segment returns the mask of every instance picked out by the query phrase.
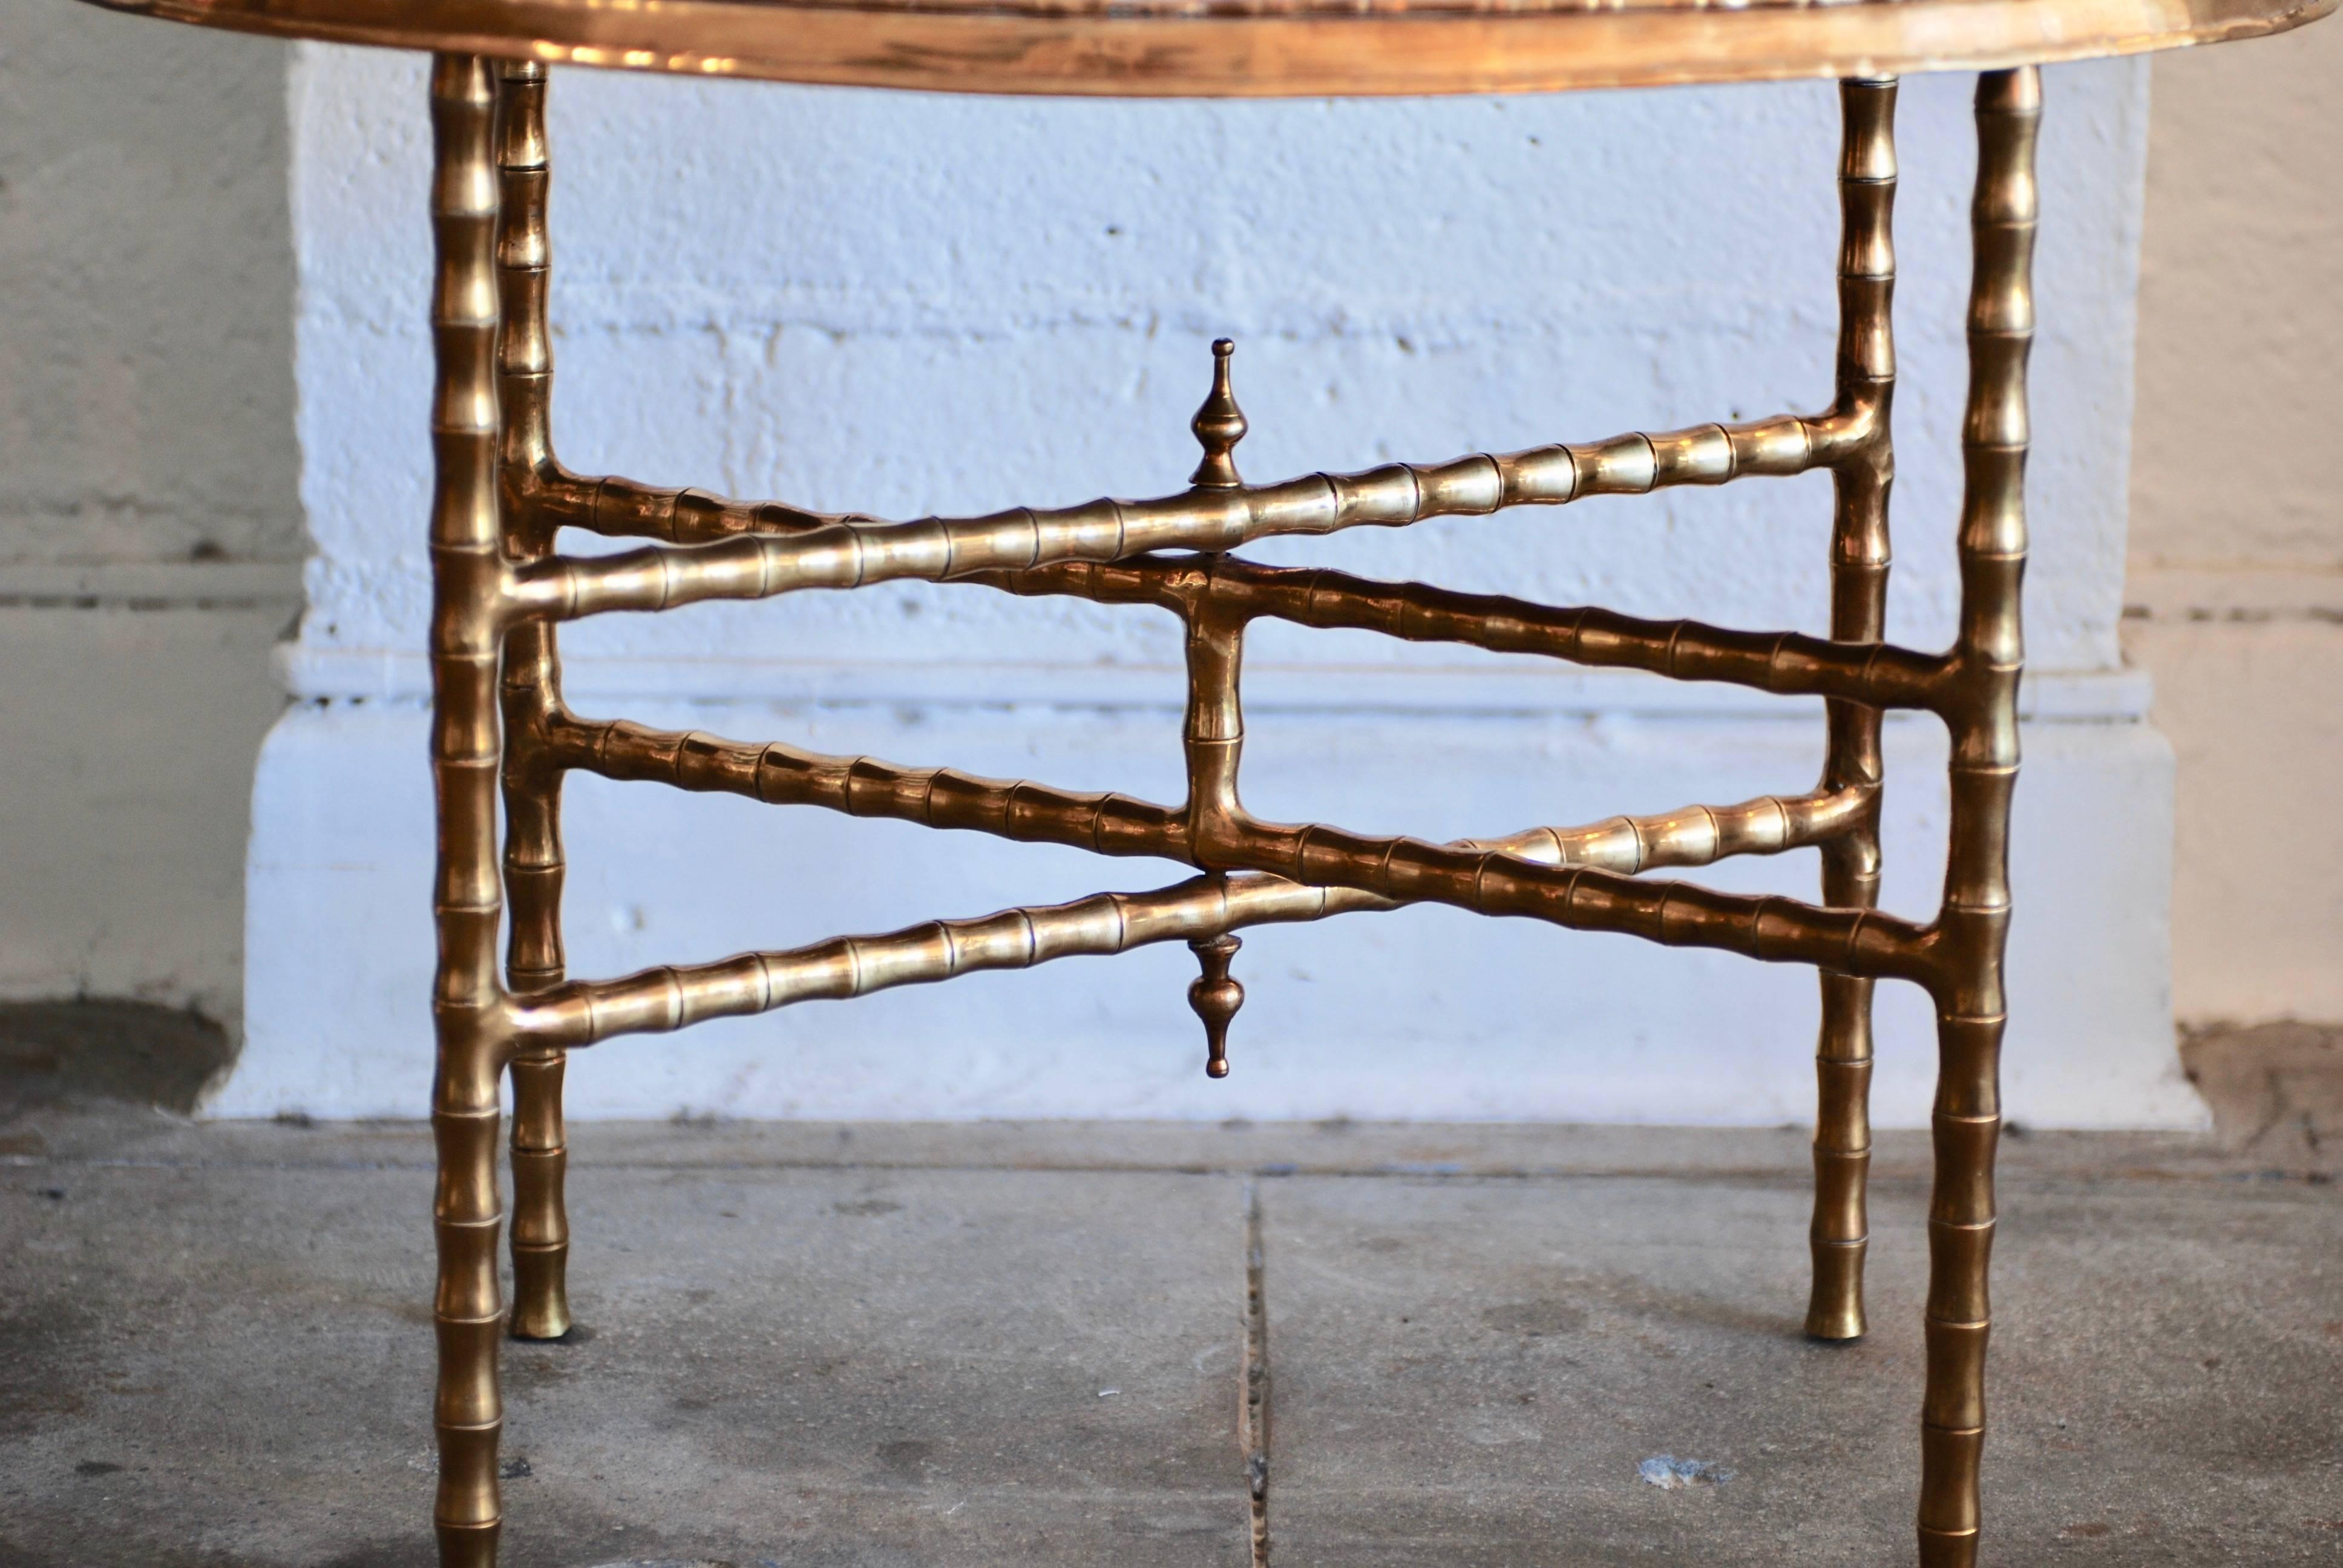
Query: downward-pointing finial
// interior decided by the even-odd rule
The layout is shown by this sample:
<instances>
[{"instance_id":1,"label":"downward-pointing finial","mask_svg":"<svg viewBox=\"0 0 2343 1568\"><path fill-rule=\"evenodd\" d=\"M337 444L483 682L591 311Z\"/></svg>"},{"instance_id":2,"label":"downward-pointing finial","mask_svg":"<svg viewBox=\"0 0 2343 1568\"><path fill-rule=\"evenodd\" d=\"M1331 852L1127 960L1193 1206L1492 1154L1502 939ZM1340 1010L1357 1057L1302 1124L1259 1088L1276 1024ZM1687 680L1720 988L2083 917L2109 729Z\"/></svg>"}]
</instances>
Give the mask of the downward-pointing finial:
<instances>
[{"instance_id":1,"label":"downward-pointing finial","mask_svg":"<svg viewBox=\"0 0 2343 1568\"><path fill-rule=\"evenodd\" d=\"M1244 987L1231 977L1231 960L1242 944L1233 934L1223 933L1212 938L1191 940L1189 945L1197 957L1202 973L1188 990L1189 1004L1203 1023L1207 1039L1207 1076L1216 1079L1225 1078L1230 1070L1225 1050L1229 1024L1244 1001Z\"/></svg>"},{"instance_id":2,"label":"downward-pointing finial","mask_svg":"<svg viewBox=\"0 0 2343 1568\"><path fill-rule=\"evenodd\" d=\"M1214 367L1212 390L1192 420L1192 428L1206 454L1189 481L1196 487L1233 488L1242 485L1232 457L1233 448L1247 432L1248 423L1232 391L1231 361L1234 347L1232 340L1223 338L1213 341Z\"/></svg>"}]
</instances>

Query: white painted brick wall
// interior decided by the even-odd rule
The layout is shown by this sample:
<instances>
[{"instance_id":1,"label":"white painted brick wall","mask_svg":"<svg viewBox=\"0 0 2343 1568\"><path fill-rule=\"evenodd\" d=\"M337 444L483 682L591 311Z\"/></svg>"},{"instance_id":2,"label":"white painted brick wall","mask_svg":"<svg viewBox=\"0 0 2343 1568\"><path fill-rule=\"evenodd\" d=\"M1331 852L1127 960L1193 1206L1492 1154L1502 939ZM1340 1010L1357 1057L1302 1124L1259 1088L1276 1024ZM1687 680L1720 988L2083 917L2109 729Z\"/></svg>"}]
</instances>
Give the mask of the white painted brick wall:
<instances>
[{"instance_id":1,"label":"white painted brick wall","mask_svg":"<svg viewBox=\"0 0 2343 1568\"><path fill-rule=\"evenodd\" d=\"M1834 334L1835 94L1825 85L1490 100L1206 105L993 101L558 73L552 90L558 447L574 468L895 516L1166 492L1185 479L1212 336L1235 336L1252 479L1825 406ZM608 1047L572 1075L593 1113L1504 1115L1775 1121L1804 1114L1813 1020L1810 977L1427 911L1249 939L1232 1083L1203 1085L1179 950L726 1027L719 1036ZM305 46L291 78L311 610L287 673L305 696L262 761L252 873L249 1047L222 1108L363 1113L419 1108L427 1068L427 783L421 761L427 135L418 62ZM2022 814L2012 1107L2035 1121L2171 1122L2197 1113L2171 1061L2163 926L2170 764L2117 656L2146 75L2115 62L2049 73L2028 628L2038 709ZM578 707L663 712L700 728L1176 797L1177 624L1150 612L913 585L602 621L565 633ZM1483 833L1811 783L1819 725L1724 694L1268 625L1251 644L1252 804L1375 828ZM572 831L574 967L592 974L1177 875L599 784L578 784ZM1814 476L1261 547L1260 557L1749 626L1825 627L1828 479ZM1895 637L1928 645L1950 635L1970 146L1966 78L1920 78L1904 95ZM1933 908L1943 824L1933 724L1898 732L1890 898L1910 913ZM1926 1020L1906 997L1890 1004L1885 1119L1925 1116ZM1719 882L1812 892L1809 854L1717 873ZM716 823L749 834L750 856L705 848Z\"/></svg>"}]
</instances>

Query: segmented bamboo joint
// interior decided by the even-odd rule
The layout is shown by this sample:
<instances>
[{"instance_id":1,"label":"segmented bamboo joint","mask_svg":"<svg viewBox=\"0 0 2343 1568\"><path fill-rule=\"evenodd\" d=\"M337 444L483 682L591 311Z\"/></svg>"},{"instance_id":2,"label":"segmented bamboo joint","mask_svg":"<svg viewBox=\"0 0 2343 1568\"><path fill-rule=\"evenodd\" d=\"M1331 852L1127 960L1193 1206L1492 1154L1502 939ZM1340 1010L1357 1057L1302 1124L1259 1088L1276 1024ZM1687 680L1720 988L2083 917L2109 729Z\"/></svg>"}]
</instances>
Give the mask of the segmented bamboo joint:
<instances>
[{"instance_id":1,"label":"segmented bamboo joint","mask_svg":"<svg viewBox=\"0 0 2343 1568\"><path fill-rule=\"evenodd\" d=\"M435 583L432 614L432 754L439 825L435 894L439 954L433 994L437 1050L432 1116L438 1167L435 1205L438 1270L434 1311L439 1355L435 1423L440 1458L434 1520L447 1568L493 1568L501 1521L497 1452L502 1426L497 1346L506 1325L498 1257L503 1218L496 1166L504 1055L496 956L502 888L495 856L496 796L502 753L496 694L499 654L494 585L505 540L497 487L501 426L496 362L499 317L494 259L499 199L492 144L497 88L488 63L476 56L439 55L429 77L435 167L430 196L437 272L430 312L437 372L432 426L436 475L429 538Z\"/></svg>"},{"instance_id":2,"label":"segmented bamboo joint","mask_svg":"<svg viewBox=\"0 0 2343 1568\"><path fill-rule=\"evenodd\" d=\"M1832 641L1876 649L1884 638L1889 565L1888 499L1895 469L1890 417L1894 385L1892 210L1897 174L1893 121L1897 83L1888 78L1842 83L1840 329L1834 416L1861 429L1833 462L1834 519L1830 555ZM1866 1186L1870 1155L1868 1098L1872 1070L1872 977L1821 974L1821 1021L1816 1050L1818 1107L1813 1151L1815 1190L1810 1231L1811 1292L1805 1324L1807 1334L1825 1342L1852 1342L1866 1332L1862 1274L1868 1243ZM1824 789L1865 790L1865 812L1847 831L1821 845L1825 905L1875 909L1880 884L1879 808L1883 706L1839 692L1827 700Z\"/></svg>"}]
</instances>

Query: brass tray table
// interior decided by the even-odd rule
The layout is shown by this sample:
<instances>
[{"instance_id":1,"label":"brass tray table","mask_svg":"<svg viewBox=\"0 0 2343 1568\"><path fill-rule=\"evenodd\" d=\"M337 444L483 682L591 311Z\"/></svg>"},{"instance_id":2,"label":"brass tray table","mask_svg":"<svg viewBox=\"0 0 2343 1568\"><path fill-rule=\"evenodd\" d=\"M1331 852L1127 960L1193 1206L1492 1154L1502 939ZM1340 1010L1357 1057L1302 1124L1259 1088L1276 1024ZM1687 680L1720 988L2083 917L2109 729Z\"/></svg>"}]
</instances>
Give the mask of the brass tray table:
<instances>
[{"instance_id":1,"label":"brass tray table","mask_svg":"<svg viewBox=\"0 0 2343 1568\"><path fill-rule=\"evenodd\" d=\"M433 757L438 807L436 1129L437 1541L447 1568L490 1568L498 1550L499 1340L566 1332L563 1083L567 1051L615 1036L1178 939L1197 951L1209 1072L1224 1074L1237 929L1426 901L1811 966L1822 972L1810 1334L1840 1342L1862 1335L1872 989L1881 977L1921 986L1935 1003L1939 1040L1916 1554L1926 1568L1977 1562L2010 801L2016 771L2036 146L2042 63L2258 35L2317 19L2337 0L97 0L153 16L284 36L429 49L435 148ZM556 461L548 423L547 65L559 64L948 91L1143 96L1481 93L1804 77L1842 79L1840 336L1829 410L1255 485L1240 479L1233 451L1245 431L1223 341L1193 427L1204 454L1187 491L1159 498L894 522L575 475ZM1167 609L1186 626L1188 800L1174 806L578 718L561 701L555 628L582 617L916 578ZM1825 699L1822 777L1809 793L1447 845L1255 819L1241 805L1239 673L1246 626L1264 617ZM565 976L559 794L568 769L1188 864L1201 874L1182 884L593 981ZM1258 565L1229 552L1252 540L1822 469L1835 478L1829 637L1732 629ZM1886 643L1896 72L1979 70L1957 638L1935 652ZM1877 911L1882 712L1933 712L1950 732L1951 831L1942 907L1923 924ZM1812 845L1823 852L1821 902L1732 895L1639 873ZM501 1285L500 1104L513 1085L511 1312ZM617 556L557 554L561 528L650 542Z\"/></svg>"}]
</instances>

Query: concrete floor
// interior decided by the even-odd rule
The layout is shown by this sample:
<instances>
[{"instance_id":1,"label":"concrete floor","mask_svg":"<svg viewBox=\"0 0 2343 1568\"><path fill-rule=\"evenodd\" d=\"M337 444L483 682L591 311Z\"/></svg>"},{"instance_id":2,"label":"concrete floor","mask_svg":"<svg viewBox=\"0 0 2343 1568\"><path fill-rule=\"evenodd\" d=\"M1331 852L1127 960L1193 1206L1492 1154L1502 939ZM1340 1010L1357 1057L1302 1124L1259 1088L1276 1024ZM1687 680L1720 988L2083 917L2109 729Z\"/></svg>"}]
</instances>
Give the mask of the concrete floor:
<instances>
[{"instance_id":1,"label":"concrete floor","mask_svg":"<svg viewBox=\"0 0 2343 1568\"><path fill-rule=\"evenodd\" d=\"M577 1342L508 1349L508 1564L1248 1564L1249 1495L1237 1428L1246 1327L1248 1205L1255 1211L1272 1384L1267 1528L1280 1564L1865 1564L1909 1561L1924 1260L1925 1141L1883 1138L1874 1222L1874 1335L1853 1349L1802 1340L1805 1156L1802 1132L1516 1127L595 1125L575 1134ZM24 1108L0 1129L0 1564L375 1568L430 1563L429 1140L417 1126L192 1123L153 1111L79 1103ZM2181 1137L2033 1135L2006 1144L1987 1474L1991 1563L2337 1563L2343 1542L2343 1203L2324 1168L2263 1169ZM1730 1480L1664 1491L1638 1475L1657 1454L1721 1465Z\"/></svg>"}]
</instances>

